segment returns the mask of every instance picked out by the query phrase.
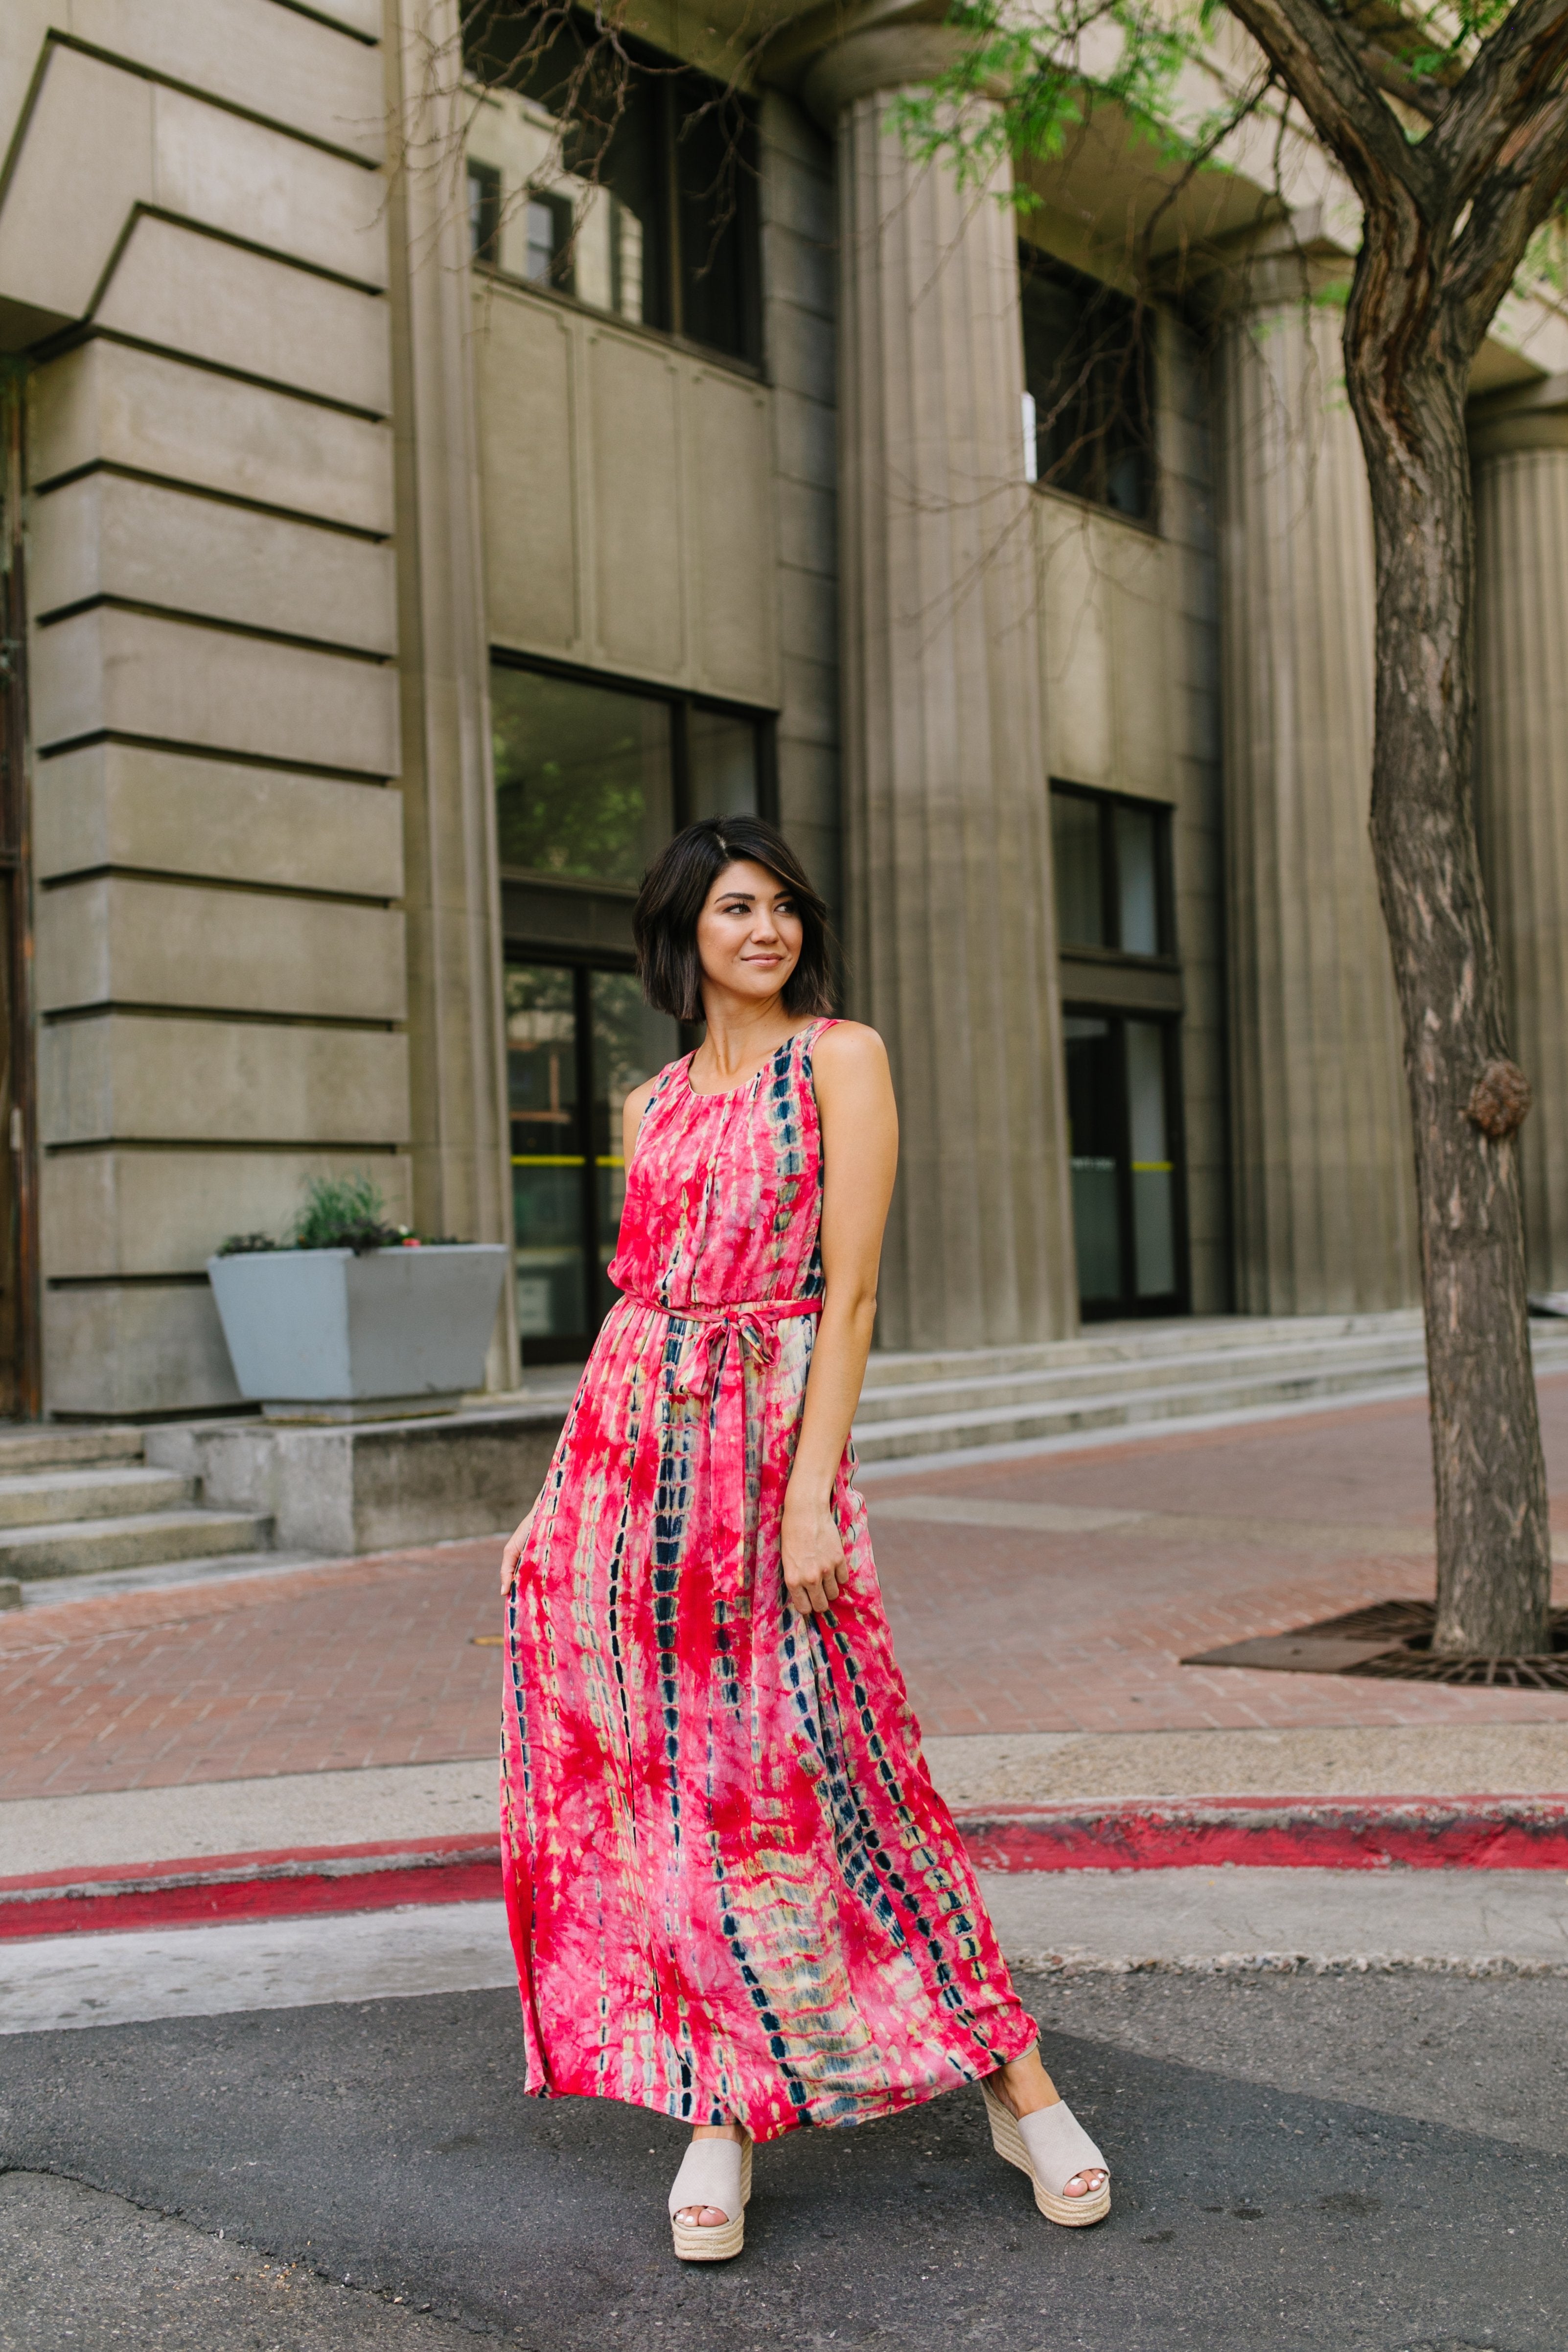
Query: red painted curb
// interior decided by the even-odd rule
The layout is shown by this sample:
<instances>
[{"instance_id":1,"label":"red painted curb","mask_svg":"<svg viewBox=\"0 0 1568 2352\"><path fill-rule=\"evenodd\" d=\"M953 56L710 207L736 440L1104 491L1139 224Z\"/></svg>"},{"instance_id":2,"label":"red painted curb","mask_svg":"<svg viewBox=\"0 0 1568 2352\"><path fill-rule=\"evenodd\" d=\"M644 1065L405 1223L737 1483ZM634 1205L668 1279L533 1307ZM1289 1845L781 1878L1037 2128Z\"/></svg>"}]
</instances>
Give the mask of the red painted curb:
<instances>
[{"instance_id":1,"label":"red painted curb","mask_svg":"<svg viewBox=\"0 0 1568 2352\"><path fill-rule=\"evenodd\" d=\"M1227 1864L1376 1870L1395 1867L1568 1870L1568 1800L1531 1798L1382 1800L1326 1800L1238 1797L1201 1802L1184 1801L960 1809L957 1817L971 1859L979 1868L1012 1872L1087 1869L1128 1870Z\"/></svg>"},{"instance_id":2,"label":"red painted curb","mask_svg":"<svg viewBox=\"0 0 1568 2352\"><path fill-rule=\"evenodd\" d=\"M1235 1797L1222 1800L956 1808L956 1823L975 1867L1009 1873L1240 1865L1278 1867L1568 1869L1568 1798L1328 1800ZM169 1927L447 1902L500 1899L501 1879L499 1841L456 1837L186 1859L0 1879L0 1941L83 1932Z\"/></svg>"},{"instance_id":3,"label":"red painted curb","mask_svg":"<svg viewBox=\"0 0 1568 2352\"><path fill-rule=\"evenodd\" d=\"M499 1840L468 1836L195 1858L105 1868L85 1874L80 1869L0 1879L0 1941L79 1932L210 1924L224 1920L372 1909L403 1905L500 1899L501 1883Z\"/></svg>"}]
</instances>

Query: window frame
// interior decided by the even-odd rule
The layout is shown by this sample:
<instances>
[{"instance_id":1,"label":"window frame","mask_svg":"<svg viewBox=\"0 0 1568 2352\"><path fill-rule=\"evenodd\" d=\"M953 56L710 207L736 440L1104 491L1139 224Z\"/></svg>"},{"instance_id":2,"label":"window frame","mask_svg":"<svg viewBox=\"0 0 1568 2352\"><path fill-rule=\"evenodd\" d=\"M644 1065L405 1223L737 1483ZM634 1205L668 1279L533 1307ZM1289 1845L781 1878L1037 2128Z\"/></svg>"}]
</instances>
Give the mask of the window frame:
<instances>
[{"instance_id":1,"label":"window frame","mask_svg":"<svg viewBox=\"0 0 1568 2352\"><path fill-rule=\"evenodd\" d=\"M681 85L700 80L721 94L726 87L705 70L632 36L618 36L617 42L634 69L647 68L655 76L658 194L658 246L662 301L669 324L629 319L585 301L571 287L521 277L475 252L469 266L505 284L564 302L594 318L727 367L759 381L765 380L760 192L760 119L756 104L745 92L730 91L742 111L742 149L735 175L736 230L742 242L742 352L733 352L698 340L686 331L684 269L681 252L678 100ZM501 186L501 207L512 196L526 202L534 192L531 185L511 192ZM510 89L510 84L474 84L476 89Z\"/></svg>"},{"instance_id":2,"label":"window frame","mask_svg":"<svg viewBox=\"0 0 1568 2352\"><path fill-rule=\"evenodd\" d=\"M1112 1032L1116 1076L1119 1239L1124 1286L1118 1300L1078 1301L1082 1322L1165 1318L1191 1314L1191 1259L1187 1166L1182 1060L1183 1015L1176 1011L1099 1000L1077 991L1061 1004L1062 1020L1077 1017L1108 1022ZM1161 1030L1167 1139L1173 1181L1172 1199L1175 1285L1173 1291L1142 1301L1136 1292L1136 1246L1127 1060L1126 1024L1131 1020L1154 1024ZM1065 1079L1066 1033L1062 1030Z\"/></svg>"},{"instance_id":3,"label":"window frame","mask_svg":"<svg viewBox=\"0 0 1568 2352\"><path fill-rule=\"evenodd\" d=\"M702 710L752 725L756 745L758 814L777 824L776 711L544 657L519 654L502 646L489 646L489 666L521 671L665 705L671 713L670 741L672 837L691 821L689 723L692 711ZM639 886L505 864L497 859L500 881L593 895L632 903Z\"/></svg>"},{"instance_id":4,"label":"window frame","mask_svg":"<svg viewBox=\"0 0 1568 2352\"><path fill-rule=\"evenodd\" d=\"M1140 352L1146 422L1143 452L1148 469L1148 496L1144 513L1131 514L1103 498L1060 481L1046 479L1039 463L1039 396L1028 374L1028 341L1024 328L1027 284L1037 275L1068 287L1094 289L1094 294L1133 308L1133 299L1108 280L1099 278L1021 237L1017 244L1019 276L1019 332L1026 394L1036 404L1036 472L1029 477L1030 487L1044 494L1068 499L1092 512L1156 537L1160 536L1163 471L1158 404L1158 354L1152 334L1143 334ZM1144 305L1144 316L1152 321L1157 316L1152 305Z\"/></svg>"},{"instance_id":5,"label":"window frame","mask_svg":"<svg viewBox=\"0 0 1568 2352\"><path fill-rule=\"evenodd\" d=\"M1098 961L1147 970L1180 971L1180 958L1176 936L1173 845L1174 804L1121 792L1104 790L1053 776L1048 781L1052 816L1053 893L1058 955L1077 960ZM1153 815L1157 923L1161 946L1152 953L1114 946L1067 940L1061 927L1059 898L1056 896L1054 803L1058 795L1094 803L1099 814L1102 929L1121 941L1121 897L1116 843L1115 813L1119 807Z\"/></svg>"}]
</instances>

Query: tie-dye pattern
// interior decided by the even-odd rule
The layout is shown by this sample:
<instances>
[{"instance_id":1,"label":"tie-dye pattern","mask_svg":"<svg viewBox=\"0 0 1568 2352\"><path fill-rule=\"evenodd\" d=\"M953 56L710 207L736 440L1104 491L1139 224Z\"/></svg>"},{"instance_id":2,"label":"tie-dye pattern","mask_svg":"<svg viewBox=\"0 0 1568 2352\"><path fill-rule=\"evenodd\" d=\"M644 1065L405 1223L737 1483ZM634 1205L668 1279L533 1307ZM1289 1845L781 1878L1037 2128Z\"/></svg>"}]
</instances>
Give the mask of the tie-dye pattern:
<instances>
[{"instance_id":1,"label":"tie-dye pattern","mask_svg":"<svg viewBox=\"0 0 1568 2352\"><path fill-rule=\"evenodd\" d=\"M841 1464L833 1503L855 1578L828 1616L798 1620L783 1593L779 1528L823 1292L818 1247L823 1164L809 1055L820 1022L784 1044L750 1086L721 1096L694 1095L684 1060L661 1073L637 1137L612 1277L625 1294L605 1320L565 1423L509 1605L501 1780L503 1856L532 2092L613 2096L695 2122L735 2116L761 2140L804 2123L852 2125L974 2079L1031 2046L1036 2027L1016 1999L950 1814L930 1781L879 1598L863 1503Z\"/></svg>"}]
</instances>

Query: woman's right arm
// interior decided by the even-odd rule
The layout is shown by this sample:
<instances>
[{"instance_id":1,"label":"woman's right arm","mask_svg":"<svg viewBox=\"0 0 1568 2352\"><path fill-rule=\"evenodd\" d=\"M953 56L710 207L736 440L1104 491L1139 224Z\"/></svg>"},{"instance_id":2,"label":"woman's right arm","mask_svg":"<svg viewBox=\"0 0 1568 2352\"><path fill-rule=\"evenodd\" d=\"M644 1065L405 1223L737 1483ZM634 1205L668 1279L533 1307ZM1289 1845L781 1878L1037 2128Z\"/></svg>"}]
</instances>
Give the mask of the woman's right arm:
<instances>
[{"instance_id":1,"label":"woman's right arm","mask_svg":"<svg viewBox=\"0 0 1568 2352\"><path fill-rule=\"evenodd\" d=\"M642 1116L652 1096L657 1080L651 1079L625 1097L623 1107L623 1168L629 1170ZM508 1540L503 1551L500 1573L500 1592L503 1600L509 1598L539 1503L537 1497Z\"/></svg>"}]
</instances>

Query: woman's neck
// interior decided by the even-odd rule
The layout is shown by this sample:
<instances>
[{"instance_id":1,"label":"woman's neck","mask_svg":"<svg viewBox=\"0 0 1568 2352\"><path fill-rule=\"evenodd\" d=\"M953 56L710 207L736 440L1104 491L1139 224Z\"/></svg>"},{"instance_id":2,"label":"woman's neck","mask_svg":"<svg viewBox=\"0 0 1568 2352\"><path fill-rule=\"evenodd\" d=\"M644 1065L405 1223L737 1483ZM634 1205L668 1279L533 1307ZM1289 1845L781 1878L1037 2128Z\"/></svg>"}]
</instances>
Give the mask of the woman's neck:
<instances>
[{"instance_id":1,"label":"woman's neck","mask_svg":"<svg viewBox=\"0 0 1568 2352\"><path fill-rule=\"evenodd\" d=\"M704 990L705 1040L693 1060L700 1075L722 1081L743 1078L758 1068L799 1024L783 1004L782 992L757 1002L731 997L728 992Z\"/></svg>"}]
</instances>

